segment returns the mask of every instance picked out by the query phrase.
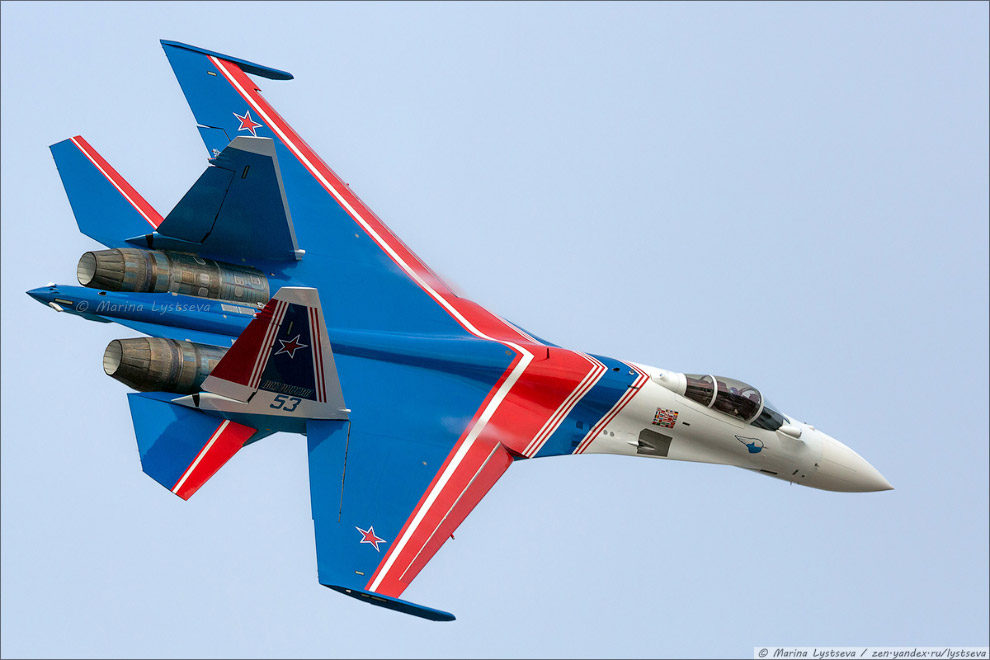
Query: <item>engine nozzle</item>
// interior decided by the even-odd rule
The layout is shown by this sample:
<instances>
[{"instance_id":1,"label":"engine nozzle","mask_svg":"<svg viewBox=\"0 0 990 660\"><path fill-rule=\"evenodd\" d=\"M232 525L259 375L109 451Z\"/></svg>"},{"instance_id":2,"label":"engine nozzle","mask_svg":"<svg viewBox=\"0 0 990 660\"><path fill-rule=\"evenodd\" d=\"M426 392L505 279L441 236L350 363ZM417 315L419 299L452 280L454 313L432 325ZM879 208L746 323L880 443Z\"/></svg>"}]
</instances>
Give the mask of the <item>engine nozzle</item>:
<instances>
[{"instance_id":1,"label":"engine nozzle","mask_svg":"<svg viewBox=\"0 0 990 660\"><path fill-rule=\"evenodd\" d=\"M136 390L143 391L158 391L182 394L198 392L203 382L228 349L185 341L151 337L112 340L103 355L103 368L108 375Z\"/></svg>"},{"instance_id":2,"label":"engine nozzle","mask_svg":"<svg viewBox=\"0 0 990 660\"><path fill-rule=\"evenodd\" d=\"M77 280L85 287L116 291L161 293L168 292L248 304L265 303L270 299L269 281L263 273L255 268L219 262L184 253L125 248L85 252L77 263Z\"/></svg>"}]
</instances>

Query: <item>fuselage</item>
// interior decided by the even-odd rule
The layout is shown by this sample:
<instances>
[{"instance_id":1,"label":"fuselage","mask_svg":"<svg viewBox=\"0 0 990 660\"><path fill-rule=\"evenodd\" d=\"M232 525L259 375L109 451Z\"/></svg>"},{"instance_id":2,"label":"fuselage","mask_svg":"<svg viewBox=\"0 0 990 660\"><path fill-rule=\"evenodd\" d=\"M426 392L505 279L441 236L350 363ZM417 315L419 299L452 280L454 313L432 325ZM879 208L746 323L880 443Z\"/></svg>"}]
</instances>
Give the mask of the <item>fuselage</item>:
<instances>
[{"instance_id":1,"label":"fuselage","mask_svg":"<svg viewBox=\"0 0 990 660\"><path fill-rule=\"evenodd\" d=\"M741 415L727 414L714 388L710 400L694 391L688 397L685 376L659 368L569 350L534 340L523 349L531 355L527 379L514 387L527 389L514 398L517 415L535 415L547 420L536 434L515 436L511 427L502 428L500 442L521 459L590 452L731 465L790 482L824 490L857 492L887 490L892 488L883 476L852 449L811 426L773 410L756 391L759 406ZM180 295L101 291L85 287L52 285L29 292L34 298L57 309L98 321L113 320L139 328L143 323L207 336L237 338L253 317L254 307ZM504 374L504 362L491 359L492 351L479 349L488 342L482 339L327 328L334 353L342 358L405 364L450 374L485 391ZM763 408L775 413L776 423L757 422ZM714 387L718 377L708 377Z\"/></svg>"},{"instance_id":2,"label":"fuselage","mask_svg":"<svg viewBox=\"0 0 990 660\"><path fill-rule=\"evenodd\" d=\"M654 367L640 366L651 378L624 410L588 447L587 452L620 454L729 465L739 467L793 483L830 491L860 492L890 490L891 486L875 468L850 448L812 426L785 415L786 423L775 430L760 427L691 400L662 384L671 373Z\"/></svg>"}]
</instances>

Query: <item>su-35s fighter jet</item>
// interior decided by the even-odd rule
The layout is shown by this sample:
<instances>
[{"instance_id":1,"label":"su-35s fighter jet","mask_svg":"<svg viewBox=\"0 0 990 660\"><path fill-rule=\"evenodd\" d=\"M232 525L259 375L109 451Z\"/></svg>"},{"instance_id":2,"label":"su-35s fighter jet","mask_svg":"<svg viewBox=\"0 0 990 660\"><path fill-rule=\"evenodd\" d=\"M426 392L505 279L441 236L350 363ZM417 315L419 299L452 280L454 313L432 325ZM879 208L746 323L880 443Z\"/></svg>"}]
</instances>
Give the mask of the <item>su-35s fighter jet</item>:
<instances>
[{"instance_id":1,"label":"su-35s fighter jet","mask_svg":"<svg viewBox=\"0 0 990 660\"><path fill-rule=\"evenodd\" d=\"M306 435L319 583L368 603L433 620L453 620L452 614L399 599L407 587L514 461L567 454L607 453L733 465L797 484L833 491L880 491L892 488L878 471L846 445L774 408L759 390L738 380L707 374L686 374L567 349L539 338L450 290L341 180L264 99L249 75L275 80L292 79L289 73L182 43L161 42L209 152L208 168L164 218L80 136L50 147L80 231L108 248L83 254L77 265L78 286L52 284L27 293L53 309L101 322L114 321L148 336L111 341L103 358L105 372L137 392L127 394L144 472L178 496L187 500L240 449L279 431Z\"/></svg>"}]
</instances>

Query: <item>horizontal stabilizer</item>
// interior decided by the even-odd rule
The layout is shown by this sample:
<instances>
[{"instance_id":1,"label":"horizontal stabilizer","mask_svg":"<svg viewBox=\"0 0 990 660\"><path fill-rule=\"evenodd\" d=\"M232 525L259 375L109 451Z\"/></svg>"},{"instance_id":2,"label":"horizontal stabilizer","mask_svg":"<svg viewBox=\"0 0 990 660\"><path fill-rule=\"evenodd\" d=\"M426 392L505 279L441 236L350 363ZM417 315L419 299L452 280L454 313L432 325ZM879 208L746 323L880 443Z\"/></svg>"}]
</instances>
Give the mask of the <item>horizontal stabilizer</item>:
<instances>
[{"instance_id":1,"label":"horizontal stabilizer","mask_svg":"<svg viewBox=\"0 0 990 660\"><path fill-rule=\"evenodd\" d=\"M134 237L130 242L143 248L193 250L200 254L236 262L244 259L297 260L302 254L298 248L273 141L269 138L237 137L218 156L151 235Z\"/></svg>"},{"instance_id":2,"label":"horizontal stabilizer","mask_svg":"<svg viewBox=\"0 0 990 660\"><path fill-rule=\"evenodd\" d=\"M157 393L130 393L128 397L143 470L159 483L183 499L188 499L230 459L255 433L256 429L200 412L171 402L172 395Z\"/></svg>"},{"instance_id":3,"label":"horizontal stabilizer","mask_svg":"<svg viewBox=\"0 0 990 660\"><path fill-rule=\"evenodd\" d=\"M162 217L146 200L79 135L53 145L50 148L80 231L108 247L127 247L126 239L139 233L143 234L155 229L162 221Z\"/></svg>"}]
</instances>

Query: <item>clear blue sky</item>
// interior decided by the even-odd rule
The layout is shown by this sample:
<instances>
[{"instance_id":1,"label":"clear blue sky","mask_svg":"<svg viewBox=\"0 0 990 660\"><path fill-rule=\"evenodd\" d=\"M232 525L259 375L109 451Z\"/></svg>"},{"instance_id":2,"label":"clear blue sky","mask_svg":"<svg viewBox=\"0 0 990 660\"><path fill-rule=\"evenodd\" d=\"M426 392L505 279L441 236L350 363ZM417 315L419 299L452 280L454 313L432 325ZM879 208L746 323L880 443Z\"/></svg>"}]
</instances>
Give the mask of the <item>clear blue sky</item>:
<instances>
[{"instance_id":1,"label":"clear blue sky","mask_svg":"<svg viewBox=\"0 0 990 660\"><path fill-rule=\"evenodd\" d=\"M988 3L680 4L43 4L2 4L2 579L2 655L11 656L574 656L751 656L753 645L988 645ZM290 71L292 82L261 81L265 96L409 245L468 295L533 332L567 346L682 371L720 373L758 385L778 406L852 446L882 471L896 491L853 495L808 490L732 468L601 456L548 459L515 465L406 593L408 599L456 613L456 624L434 624L359 604L317 585L304 439L276 436L245 450L188 503L179 500L141 473L123 386L101 373L103 347L130 330L54 314L22 293L50 281L72 284L78 255L96 245L77 232L47 145L81 133L161 212L167 212L206 166L205 151L158 39L179 40Z\"/></svg>"}]
</instances>

